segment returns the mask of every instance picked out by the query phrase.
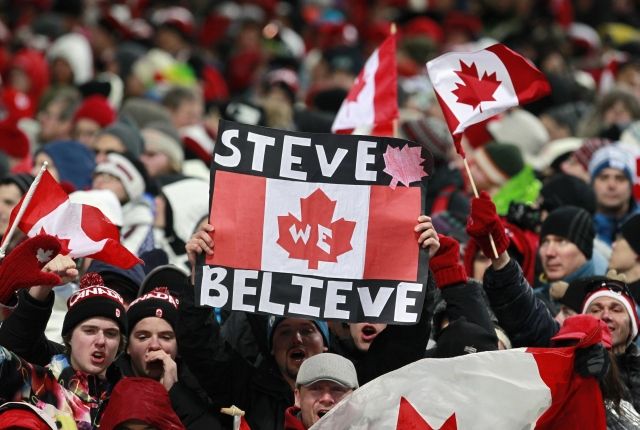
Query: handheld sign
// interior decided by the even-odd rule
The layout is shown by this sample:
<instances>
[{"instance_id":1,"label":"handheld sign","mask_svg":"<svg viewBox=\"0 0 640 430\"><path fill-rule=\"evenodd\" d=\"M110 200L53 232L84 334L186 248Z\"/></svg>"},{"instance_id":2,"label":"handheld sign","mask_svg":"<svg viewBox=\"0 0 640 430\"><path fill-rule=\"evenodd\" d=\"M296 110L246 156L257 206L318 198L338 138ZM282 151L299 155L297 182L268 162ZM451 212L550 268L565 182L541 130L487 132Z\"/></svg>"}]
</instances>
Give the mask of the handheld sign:
<instances>
[{"instance_id":1,"label":"handheld sign","mask_svg":"<svg viewBox=\"0 0 640 430\"><path fill-rule=\"evenodd\" d=\"M196 270L196 299L200 304L243 311L292 317L411 324L418 321L424 300L428 270L428 252L419 247L414 228L423 209L426 180L432 171L433 161L430 152L414 143L400 139L366 136L299 133L221 121L211 169L210 223L215 226L214 251Z\"/></svg>"}]
</instances>

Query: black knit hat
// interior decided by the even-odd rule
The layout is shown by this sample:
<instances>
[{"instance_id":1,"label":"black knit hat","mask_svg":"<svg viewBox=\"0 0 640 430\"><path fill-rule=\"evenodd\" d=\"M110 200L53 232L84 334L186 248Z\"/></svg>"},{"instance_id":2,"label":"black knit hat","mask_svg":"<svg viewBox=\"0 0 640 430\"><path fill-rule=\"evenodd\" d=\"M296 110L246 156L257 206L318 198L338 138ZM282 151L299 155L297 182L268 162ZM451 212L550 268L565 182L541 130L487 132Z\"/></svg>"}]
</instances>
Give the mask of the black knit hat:
<instances>
[{"instance_id":1,"label":"black knit hat","mask_svg":"<svg viewBox=\"0 0 640 430\"><path fill-rule=\"evenodd\" d=\"M163 319L169 323L175 331L178 314L178 309L179 301L171 295L168 289L161 287L153 290L143 295L135 300L131 303L127 312L129 331L131 333L138 322L147 317L155 317Z\"/></svg>"},{"instance_id":2,"label":"black knit hat","mask_svg":"<svg viewBox=\"0 0 640 430\"><path fill-rule=\"evenodd\" d=\"M19 189L23 195L26 194L31 185L35 178L31 174L25 173L18 173L6 176L0 180L0 185L15 184Z\"/></svg>"},{"instance_id":3,"label":"black knit hat","mask_svg":"<svg viewBox=\"0 0 640 430\"><path fill-rule=\"evenodd\" d=\"M572 175L562 174L558 174L551 178L543 186L540 193L543 198L541 208L550 212L562 206L570 205L582 208L591 214L594 214L596 209L596 198L593 189L584 181Z\"/></svg>"},{"instance_id":4,"label":"black knit hat","mask_svg":"<svg viewBox=\"0 0 640 430\"><path fill-rule=\"evenodd\" d=\"M474 156L475 163L479 166L491 181L497 185L502 185L509 179L519 173L524 167L524 160L520 149L515 145L507 143L491 142L475 150Z\"/></svg>"},{"instance_id":5,"label":"black knit hat","mask_svg":"<svg viewBox=\"0 0 640 430\"><path fill-rule=\"evenodd\" d=\"M621 234L623 238L627 241L635 253L640 255L640 214L635 214L626 221L624 223L621 227Z\"/></svg>"},{"instance_id":6,"label":"black knit hat","mask_svg":"<svg viewBox=\"0 0 640 430\"><path fill-rule=\"evenodd\" d=\"M114 320L118 325L122 334L127 334L127 318L124 306L124 300L117 292L105 286L101 277L98 273L89 272L83 276L80 282L80 289L68 298L67 302L68 310L65 316L62 328L62 336L69 334L79 324L87 319L95 317L104 317Z\"/></svg>"},{"instance_id":7,"label":"black knit hat","mask_svg":"<svg viewBox=\"0 0 640 430\"><path fill-rule=\"evenodd\" d=\"M591 215L584 209L573 206L566 206L553 210L542 224L540 235L541 242L547 234L556 235L565 238L576 245L580 251L584 254L587 259L591 259L593 250L593 243L595 236L595 231Z\"/></svg>"}]
</instances>

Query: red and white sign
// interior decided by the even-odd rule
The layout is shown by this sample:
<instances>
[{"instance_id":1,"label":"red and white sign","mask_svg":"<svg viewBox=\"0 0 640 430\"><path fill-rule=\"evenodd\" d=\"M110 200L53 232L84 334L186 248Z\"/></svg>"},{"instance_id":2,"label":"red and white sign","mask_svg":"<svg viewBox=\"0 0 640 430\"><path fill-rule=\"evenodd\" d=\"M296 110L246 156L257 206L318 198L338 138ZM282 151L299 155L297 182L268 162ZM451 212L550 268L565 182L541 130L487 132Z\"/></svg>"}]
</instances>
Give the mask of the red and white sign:
<instances>
[{"instance_id":1,"label":"red and white sign","mask_svg":"<svg viewBox=\"0 0 640 430\"><path fill-rule=\"evenodd\" d=\"M368 59L342 104L332 126L332 131L336 133L349 134L368 134L380 136L393 136L393 121L398 119L397 85L396 48L396 35L390 35Z\"/></svg>"},{"instance_id":2,"label":"red and white sign","mask_svg":"<svg viewBox=\"0 0 640 430\"><path fill-rule=\"evenodd\" d=\"M312 426L312 430L368 429L391 430L429 430L438 429L453 430L538 429L606 429L604 405L597 380L593 378L583 378L573 372L574 355L572 347L549 349L520 349L479 353L448 359L424 359L384 375L361 387L328 412L319 422Z\"/></svg>"},{"instance_id":3,"label":"red and white sign","mask_svg":"<svg viewBox=\"0 0 640 430\"><path fill-rule=\"evenodd\" d=\"M91 257L122 268L130 268L141 261L121 244L118 228L97 208L89 205L72 203L66 193L49 173L45 171L18 225L19 229L30 237L40 234L48 234L56 237L62 243L61 254L76 258L83 257ZM13 223L24 199L24 197L12 211L8 230Z\"/></svg>"},{"instance_id":4,"label":"red and white sign","mask_svg":"<svg viewBox=\"0 0 640 430\"><path fill-rule=\"evenodd\" d=\"M231 198L234 203L213 205L210 221L216 226L215 253L206 263L221 266L347 279L396 279L416 281L418 260L416 236L413 231L420 211L420 188L410 187L392 189L386 186L344 185L320 183L297 182L219 171L216 176L213 200L223 202ZM393 232L393 240L387 236L388 232Z\"/></svg>"},{"instance_id":5,"label":"red and white sign","mask_svg":"<svg viewBox=\"0 0 640 430\"><path fill-rule=\"evenodd\" d=\"M501 44L495 44L485 49L468 53L454 52L445 54L427 63L427 70L451 133L455 135L461 134L467 127L485 120L509 108L528 103L549 94L550 86L544 75L523 57Z\"/></svg>"}]
</instances>

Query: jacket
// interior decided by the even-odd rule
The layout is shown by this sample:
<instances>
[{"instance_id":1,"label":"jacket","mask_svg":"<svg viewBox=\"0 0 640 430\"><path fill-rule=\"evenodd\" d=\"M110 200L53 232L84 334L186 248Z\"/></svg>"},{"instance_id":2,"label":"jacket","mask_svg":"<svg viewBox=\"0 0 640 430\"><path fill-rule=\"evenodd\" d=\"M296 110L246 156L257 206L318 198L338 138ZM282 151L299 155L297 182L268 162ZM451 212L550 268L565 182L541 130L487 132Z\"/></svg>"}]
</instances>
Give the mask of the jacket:
<instances>
[{"instance_id":1,"label":"jacket","mask_svg":"<svg viewBox=\"0 0 640 430\"><path fill-rule=\"evenodd\" d=\"M285 412L285 423L284 430L307 430L300 419L297 417L301 409L295 406L290 406Z\"/></svg>"},{"instance_id":2,"label":"jacket","mask_svg":"<svg viewBox=\"0 0 640 430\"><path fill-rule=\"evenodd\" d=\"M533 294L533 290L525 279L519 266L513 259L506 266L498 271L489 266L484 276L484 286L492 308L501 326L510 338L514 347L548 347L551 343L551 339L561 327L554 319L545 304ZM640 349L632 342L623 353L616 356L621 378L627 390L625 397L632 403L636 410L640 410Z\"/></svg>"},{"instance_id":3,"label":"jacket","mask_svg":"<svg viewBox=\"0 0 640 430\"><path fill-rule=\"evenodd\" d=\"M208 307L195 307L193 295L185 295L180 303L178 324L179 352L217 408L235 405L247 412L246 419L252 430L282 430L284 426L284 411L295 402L291 388L281 375L272 357L267 358L257 368L250 364L223 339L212 309Z\"/></svg>"},{"instance_id":4,"label":"jacket","mask_svg":"<svg viewBox=\"0 0 640 430\"><path fill-rule=\"evenodd\" d=\"M46 367L31 364L5 348L0 346L0 402L15 401L24 401L32 404L43 410L53 418L61 414L72 416L79 430L87 430L97 428L102 409L106 404L112 385L110 381L100 379L94 375L88 375L72 368L66 355L62 354L54 356Z\"/></svg>"}]
</instances>

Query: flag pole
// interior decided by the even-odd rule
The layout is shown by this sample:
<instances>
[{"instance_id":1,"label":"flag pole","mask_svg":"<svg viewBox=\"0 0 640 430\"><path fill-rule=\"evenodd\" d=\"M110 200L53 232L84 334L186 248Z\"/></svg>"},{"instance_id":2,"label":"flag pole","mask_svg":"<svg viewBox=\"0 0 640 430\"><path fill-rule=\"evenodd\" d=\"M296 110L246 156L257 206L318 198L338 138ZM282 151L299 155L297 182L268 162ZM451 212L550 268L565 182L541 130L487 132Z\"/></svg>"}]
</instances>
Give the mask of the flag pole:
<instances>
[{"instance_id":1,"label":"flag pole","mask_svg":"<svg viewBox=\"0 0 640 430\"><path fill-rule=\"evenodd\" d=\"M479 194L468 163L465 152L462 148L461 143L461 138L458 134L458 136L453 136L455 146L458 153L461 157L475 197L478 198ZM495 259L498 259L499 257L495 243L495 242L491 234L489 234L489 238L492 249Z\"/></svg>"},{"instance_id":2,"label":"flag pole","mask_svg":"<svg viewBox=\"0 0 640 430\"><path fill-rule=\"evenodd\" d=\"M392 131L395 138L399 137L399 134L398 129L399 131L398 122L398 117L394 118L392 122L392 126L393 130ZM390 23L390 34L392 35L396 35L397 30L395 22ZM396 62L397 64L397 61L393 61Z\"/></svg>"},{"instance_id":3,"label":"flag pole","mask_svg":"<svg viewBox=\"0 0 640 430\"><path fill-rule=\"evenodd\" d=\"M22 218L26 209L32 198L45 170L47 170L48 162L44 161L39 172L27 191L22 204L7 234L3 237L2 244L0 247L0 260L6 256L6 250L9 245L14 233Z\"/></svg>"}]
</instances>

